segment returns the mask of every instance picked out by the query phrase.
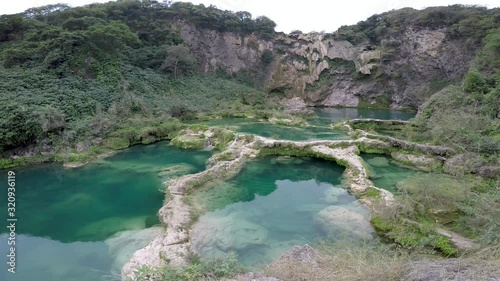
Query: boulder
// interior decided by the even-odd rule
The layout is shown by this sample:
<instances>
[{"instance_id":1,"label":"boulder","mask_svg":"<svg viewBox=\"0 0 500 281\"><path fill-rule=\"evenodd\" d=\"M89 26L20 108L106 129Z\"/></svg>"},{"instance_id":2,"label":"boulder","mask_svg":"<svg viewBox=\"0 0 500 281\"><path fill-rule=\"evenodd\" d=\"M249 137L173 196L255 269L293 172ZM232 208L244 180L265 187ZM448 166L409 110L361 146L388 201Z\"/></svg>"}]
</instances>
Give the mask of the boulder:
<instances>
[{"instance_id":1,"label":"boulder","mask_svg":"<svg viewBox=\"0 0 500 281\"><path fill-rule=\"evenodd\" d=\"M443 167L445 172L454 175L460 175L470 173L474 170L474 168L481 164L482 161L480 155L473 153L468 152L466 153L458 154L446 160Z\"/></svg>"},{"instance_id":2,"label":"boulder","mask_svg":"<svg viewBox=\"0 0 500 281\"><path fill-rule=\"evenodd\" d=\"M500 177L500 166L486 165L487 166L482 166L476 169L476 174L484 178L490 178L492 179Z\"/></svg>"},{"instance_id":3,"label":"boulder","mask_svg":"<svg viewBox=\"0 0 500 281\"><path fill-rule=\"evenodd\" d=\"M305 102L299 97L293 97L295 98L281 100L283 101L280 102L286 107L286 112L293 115L308 115L313 114L313 111L309 108L307 106Z\"/></svg>"}]
</instances>

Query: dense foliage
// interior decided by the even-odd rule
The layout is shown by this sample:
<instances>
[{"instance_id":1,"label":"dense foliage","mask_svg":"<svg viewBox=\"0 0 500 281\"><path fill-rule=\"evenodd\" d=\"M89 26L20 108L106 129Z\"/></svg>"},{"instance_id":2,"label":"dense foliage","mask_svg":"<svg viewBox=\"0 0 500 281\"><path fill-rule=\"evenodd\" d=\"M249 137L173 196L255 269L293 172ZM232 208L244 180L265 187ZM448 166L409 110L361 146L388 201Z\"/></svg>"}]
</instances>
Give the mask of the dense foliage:
<instances>
[{"instance_id":1,"label":"dense foliage","mask_svg":"<svg viewBox=\"0 0 500 281\"><path fill-rule=\"evenodd\" d=\"M47 139L53 144L56 139L68 145L88 136L106 137L132 118L143 118L161 120L171 117L187 118L197 113L224 109L227 115L229 111L262 110L273 106L264 102L265 93L220 77L208 77L198 73L196 58L184 43L174 25L181 21L204 28L250 34L268 38L273 36L275 23L265 17L252 18L251 13L223 11L214 7L181 2L177 3L133 0L95 4L74 8L61 4L32 8L20 14L0 16L0 109L5 115L0 120L0 151ZM95 128L90 125L97 122L102 124Z\"/></svg>"},{"instance_id":2,"label":"dense foliage","mask_svg":"<svg viewBox=\"0 0 500 281\"><path fill-rule=\"evenodd\" d=\"M469 46L476 45L480 43L490 30L500 25L500 9L489 9L479 6L454 5L446 7L430 7L420 11L412 8L406 8L374 15L363 21L351 26L343 26L338 30L337 35L340 38L345 39L353 43L359 43L365 40L373 44L380 45L382 39L389 37L404 30L406 27L411 26L417 29L434 29L447 28L447 35L449 39L466 38Z\"/></svg>"}]
</instances>

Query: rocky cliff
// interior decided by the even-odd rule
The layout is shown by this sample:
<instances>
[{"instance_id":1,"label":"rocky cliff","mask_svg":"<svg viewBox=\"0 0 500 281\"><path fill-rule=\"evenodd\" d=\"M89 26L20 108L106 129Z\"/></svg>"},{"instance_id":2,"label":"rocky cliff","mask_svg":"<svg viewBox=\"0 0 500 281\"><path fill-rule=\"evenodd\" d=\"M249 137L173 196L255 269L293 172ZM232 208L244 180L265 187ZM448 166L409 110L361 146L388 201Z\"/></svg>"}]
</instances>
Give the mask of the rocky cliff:
<instances>
[{"instance_id":1,"label":"rocky cliff","mask_svg":"<svg viewBox=\"0 0 500 281\"><path fill-rule=\"evenodd\" d=\"M422 104L428 97L448 84L459 82L467 71L475 53L475 47L465 48L465 39L450 39L446 36L449 26L435 29L407 26L402 30L383 37L375 45L367 40L354 44L338 38L338 34L278 34L274 38L265 40L253 35L245 35L198 28L191 24L180 21L174 25L197 58L201 68L205 73L216 72L222 70L234 76L243 74L252 77L272 95L282 98L301 97L308 105L321 106L373 106L399 108L409 107L414 108ZM273 60L265 61L266 55Z\"/></svg>"}]
</instances>

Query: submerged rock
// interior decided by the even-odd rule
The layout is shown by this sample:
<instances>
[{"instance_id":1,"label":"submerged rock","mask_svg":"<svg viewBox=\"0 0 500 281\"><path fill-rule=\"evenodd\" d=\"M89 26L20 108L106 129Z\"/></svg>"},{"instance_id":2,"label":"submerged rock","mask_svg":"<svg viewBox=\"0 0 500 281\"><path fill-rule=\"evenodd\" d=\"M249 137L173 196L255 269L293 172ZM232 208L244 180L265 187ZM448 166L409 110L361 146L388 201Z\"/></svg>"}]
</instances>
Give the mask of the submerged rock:
<instances>
[{"instance_id":1,"label":"submerged rock","mask_svg":"<svg viewBox=\"0 0 500 281\"><path fill-rule=\"evenodd\" d=\"M194 169L195 168L191 165L187 164L180 164L176 165L170 165L165 167L160 170L159 175L159 176L163 178L168 179L181 176L187 174L191 173Z\"/></svg>"},{"instance_id":2,"label":"submerged rock","mask_svg":"<svg viewBox=\"0 0 500 281\"><path fill-rule=\"evenodd\" d=\"M233 214L221 217L217 216L217 212L201 217L199 222L194 225L191 234L192 249L197 253L207 257L216 257L221 256L230 251L244 249L250 246L264 244L268 235L267 229L257 224L248 221Z\"/></svg>"},{"instance_id":3,"label":"submerged rock","mask_svg":"<svg viewBox=\"0 0 500 281\"><path fill-rule=\"evenodd\" d=\"M105 240L105 244L109 247L109 251L110 255L114 258L113 269L119 272L122 268L132 256L134 252L144 247L154 240L154 238L161 234L164 228L158 226L145 229L137 230L130 230L119 232L109 238Z\"/></svg>"},{"instance_id":4,"label":"submerged rock","mask_svg":"<svg viewBox=\"0 0 500 281\"><path fill-rule=\"evenodd\" d=\"M376 167L387 167L389 166L389 162L387 158L383 157L375 157L366 161L369 165Z\"/></svg>"},{"instance_id":5,"label":"submerged rock","mask_svg":"<svg viewBox=\"0 0 500 281\"><path fill-rule=\"evenodd\" d=\"M345 189L338 187L333 186L329 188L324 192L324 201L326 201L328 203L333 204L338 202L338 198L339 196L347 194L347 192Z\"/></svg>"},{"instance_id":6,"label":"submerged rock","mask_svg":"<svg viewBox=\"0 0 500 281\"><path fill-rule=\"evenodd\" d=\"M126 217L113 217L104 219L91 223L87 224L77 232L77 236L81 239L86 239L89 237L107 237L121 231L128 230L133 230L144 229L146 226L146 222L147 216L139 216L130 218Z\"/></svg>"},{"instance_id":7,"label":"submerged rock","mask_svg":"<svg viewBox=\"0 0 500 281\"><path fill-rule=\"evenodd\" d=\"M303 163L303 160L299 158L295 157L285 156L279 156L272 159L271 160L271 164L299 164Z\"/></svg>"},{"instance_id":8,"label":"submerged rock","mask_svg":"<svg viewBox=\"0 0 500 281\"><path fill-rule=\"evenodd\" d=\"M330 235L338 235L344 232L358 236L360 238L367 239L371 239L374 231L369 221L369 213L360 207L353 206L352 208L348 208L345 206L329 206L321 211L315 216L314 220L324 231Z\"/></svg>"}]
</instances>

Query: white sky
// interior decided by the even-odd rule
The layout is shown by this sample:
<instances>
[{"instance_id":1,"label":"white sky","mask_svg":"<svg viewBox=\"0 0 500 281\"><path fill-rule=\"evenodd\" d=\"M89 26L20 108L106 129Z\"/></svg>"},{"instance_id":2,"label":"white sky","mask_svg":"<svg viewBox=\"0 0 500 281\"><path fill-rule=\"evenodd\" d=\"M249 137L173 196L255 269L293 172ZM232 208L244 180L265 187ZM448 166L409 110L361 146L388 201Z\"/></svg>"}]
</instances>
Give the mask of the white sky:
<instances>
[{"instance_id":1,"label":"white sky","mask_svg":"<svg viewBox=\"0 0 500 281\"><path fill-rule=\"evenodd\" d=\"M297 29L307 32L314 31L334 31L342 25L351 25L365 19L374 14L405 7L411 7L419 9L431 6L445 6L455 4L481 5L491 8L500 6L500 1L496 0L377 0L343 0L339 1L327 0L307 0L303 1L291 0L191 0L186 2L191 2L195 4L203 3L207 6L212 4L222 9L237 11L248 11L255 17L262 15L268 16L277 23L277 30L287 32ZM109 2L106 0L1 0L0 9L0 14L9 14L21 12L29 8L62 2L74 7L91 3L102 2Z\"/></svg>"}]
</instances>

